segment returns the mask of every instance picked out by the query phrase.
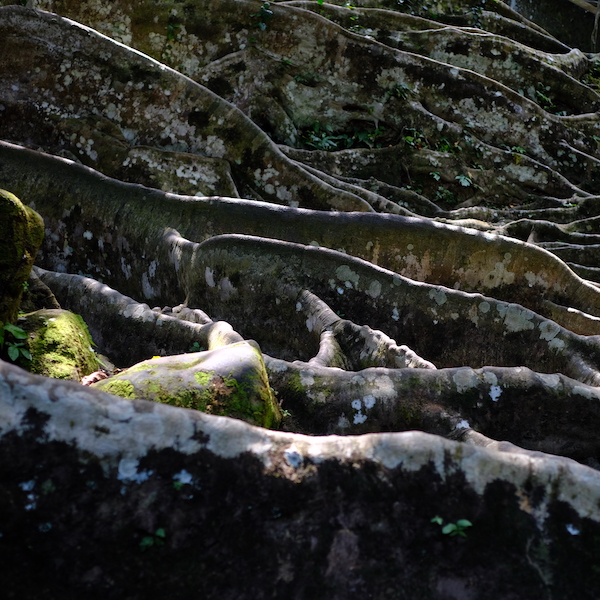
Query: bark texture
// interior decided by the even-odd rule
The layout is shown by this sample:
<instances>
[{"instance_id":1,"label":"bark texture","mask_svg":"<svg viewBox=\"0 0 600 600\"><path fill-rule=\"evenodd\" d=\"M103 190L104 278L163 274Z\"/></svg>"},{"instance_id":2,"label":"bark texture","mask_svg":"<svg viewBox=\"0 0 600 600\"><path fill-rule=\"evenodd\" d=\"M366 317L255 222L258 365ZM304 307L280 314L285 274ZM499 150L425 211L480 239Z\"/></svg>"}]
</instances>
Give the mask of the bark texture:
<instances>
[{"instance_id":1,"label":"bark texture","mask_svg":"<svg viewBox=\"0 0 600 600\"><path fill-rule=\"evenodd\" d=\"M600 60L562 42L500 1L406 2L362 0L354 5L236 0L173 2L34 0L28 6L0 6L0 185L43 215L46 231L35 272L63 307L83 316L100 350L124 368L161 355L165 366L192 358L165 358L204 348L198 364L219 356L228 371L242 349L256 356L261 396L274 417L253 416L249 421L276 426L295 433L368 436L309 438L254 429L242 424L142 402L154 384L140 375L153 361L133 368L141 382L133 393L121 374L97 384L129 399L125 400L67 386L59 389L4 365L6 381L52 388L60 408L71 396L113 409L160 415L158 429L174 418L208 427L184 460L166 438L128 458L122 438L107 437L107 452L139 462L122 464L89 449L104 477L96 507L113 502L119 523L126 523L124 494L163 499L183 523L189 510L166 500L174 482L191 486L192 463L223 469L243 483L222 482L216 474L189 495L204 507L194 522L210 542L197 549L173 521L176 542L165 538L167 509L139 508L131 547L169 557L170 582L180 597L213 597L382 598L485 598L484 581L505 598L595 598L594 541L600 516L595 467L599 467L600 333ZM442 520L504 524L479 530L509 553L492 559L479 535L453 538L464 551L444 560L446 537L429 522L439 512L429 501L442 494L456 510ZM105 589L117 597L144 597L108 564L72 576L73 589ZM225 592L239 555L221 541L236 518L244 524L240 549L260 538L266 552L241 561L246 587ZM18 408L3 432L9 454L39 442L18 432L30 421L47 433L45 418ZM242 507L254 493L287 517L271 526ZM229 435L256 436L222 463L207 451L213 438L236 445ZM202 570L176 583L175 554L202 562ZM259 448L281 443L314 450L291 450L263 463ZM69 464L80 464L82 450L57 432ZM76 436L103 429L94 412L74 428ZM236 516L218 531L210 524L220 509ZM5 384L2 402L15 407L14 383ZM128 546L118 525L108 543ZM249 575L269 555L271 571ZM224 387L229 371L203 386ZM140 575L135 581L141 591L156 584ZM336 518L323 502L338 497ZM399 526L407 529L401 543L391 544ZM388 447L396 463L370 448ZM578 495L590 499L586 509L574 508Z\"/></svg>"}]
</instances>

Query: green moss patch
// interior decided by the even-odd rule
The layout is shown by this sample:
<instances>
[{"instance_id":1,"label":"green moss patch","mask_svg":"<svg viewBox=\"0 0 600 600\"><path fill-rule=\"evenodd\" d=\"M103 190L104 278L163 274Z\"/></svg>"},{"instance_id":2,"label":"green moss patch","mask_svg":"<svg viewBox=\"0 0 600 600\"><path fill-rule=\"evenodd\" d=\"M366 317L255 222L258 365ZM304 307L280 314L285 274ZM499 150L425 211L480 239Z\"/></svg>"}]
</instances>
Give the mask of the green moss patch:
<instances>
[{"instance_id":1,"label":"green moss patch","mask_svg":"<svg viewBox=\"0 0 600 600\"><path fill-rule=\"evenodd\" d=\"M120 380L116 379L111 381L101 382L96 386L102 391L128 399L134 399L136 396L134 387L130 381L126 380Z\"/></svg>"},{"instance_id":2,"label":"green moss patch","mask_svg":"<svg viewBox=\"0 0 600 600\"><path fill-rule=\"evenodd\" d=\"M28 344L32 357L30 368L30 372L54 378L80 381L82 377L98 369L99 365L97 358L92 348L92 340L86 325L80 316L69 311L54 309L47 309L34 312L26 315L22 328L29 333Z\"/></svg>"},{"instance_id":3,"label":"green moss patch","mask_svg":"<svg viewBox=\"0 0 600 600\"><path fill-rule=\"evenodd\" d=\"M166 357L141 363L107 380L93 384L97 389L126 398L144 399L180 407L197 410L210 414L238 418L252 424L269 428L279 426L281 415L271 389L260 351L248 342L241 342L198 354L195 360L190 362L181 356Z\"/></svg>"}]
</instances>

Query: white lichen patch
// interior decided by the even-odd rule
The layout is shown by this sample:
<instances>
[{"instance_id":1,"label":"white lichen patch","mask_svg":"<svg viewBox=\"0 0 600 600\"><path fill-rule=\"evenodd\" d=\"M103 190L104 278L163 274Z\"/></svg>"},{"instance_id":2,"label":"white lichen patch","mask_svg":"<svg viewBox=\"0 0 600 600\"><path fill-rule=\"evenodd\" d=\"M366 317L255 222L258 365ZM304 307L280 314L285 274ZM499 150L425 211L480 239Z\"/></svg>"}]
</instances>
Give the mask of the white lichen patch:
<instances>
[{"instance_id":1,"label":"white lichen patch","mask_svg":"<svg viewBox=\"0 0 600 600\"><path fill-rule=\"evenodd\" d=\"M437 288L432 288L429 292L429 298L433 299L440 306L446 303L447 299L446 293L443 289Z\"/></svg>"},{"instance_id":2,"label":"white lichen patch","mask_svg":"<svg viewBox=\"0 0 600 600\"><path fill-rule=\"evenodd\" d=\"M135 458L123 458L118 465L118 470L117 479L121 481L128 482L141 483L149 479L153 472L149 470L138 471L139 464L139 460Z\"/></svg>"},{"instance_id":3,"label":"white lichen patch","mask_svg":"<svg viewBox=\"0 0 600 600\"><path fill-rule=\"evenodd\" d=\"M506 258L505 261L496 263L494 269L487 273L483 280L483 285L488 288L498 287L502 285L509 285L514 283L515 279L515 273L507 270L506 265Z\"/></svg>"},{"instance_id":4,"label":"white lichen patch","mask_svg":"<svg viewBox=\"0 0 600 600\"><path fill-rule=\"evenodd\" d=\"M530 287L537 286L547 289L551 286L551 284L546 275L545 271L533 272L529 271L524 273L524 277Z\"/></svg>"},{"instance_id":5,"label":"white lichen patch","mask_svg":"<svg viewBox=\"0 0 600 600\"><path fill-rule=\"evenodd\" d=\"M372 298L376 298L380 295L382 290L382 286L380 282L376 280L373 280L370 284L368 289L366 291L367 295L371 296Z\"/></svg>"},{"instance_id":6,"label":"white lichen patch","mask_svg":"<svg viewBox=\"0 0 600 600\"><path fill-rule=\"evenodd\" d=\"M502 393L502 388L498 385L493 385L490 387L490 391L489 393L490 397L493 402L497 402L500 397Z\"/></svg>"},{"instance_id":7,"label":"white lichen patch","mask_svg":"<svg viewBox=\"0 0 600 600\"><path fill-rule=\"evenodd\" d=\"M549 342L549 348L558 352L563 350L565 346L565 344L564 340L560 339L561 338L556 337Z\"/></svg>"},{"instance_id":8,"label":"white lichen patch","mask_svg":"<svg viewBox=\"0 0 600 600\"><path fill-rule=\"evenodd\" d=\"M494 372L489 371L485 371L483 374L483 381L491 385L496 385L498 384L498 380Z\"/></svg>"},{"instance_id":9,"label":"white lichen patch","mask_svg":"<svg viewBox=\"0 0 600 600\"><path fill-rule=\"evenodd\" d=\"M573 387L572 392L573 394L577 394L589 399L597 401L600 400L600 389L594 387L581 385L577 385Z\"/></svg>"},{"instance_id":10,"label":"white lichen patch","mask_svg":"<svg viewBox=\"0 0 600 600\"><path fill-rule=\"evenodd\" d=\"M552 374L538 373L537 375L540 380L547 386L551 388L557 388L560 384L561 380L559 374Z\"/></svg>"},{"instance_id":11,"label":"white lichen patch","mask_svg":"<svg viewBox=\"0 0 600 600\"><path fill-rule=\"evenodd\" d=\"M397 255L394 259L400 264L396 269L401 275L417 281L426 281L431 274L432 270L431 258L431 254L428 249L421 257L411 252L405 256Z\"/></svg>"},{"instance_id":12,"label":"white lichen patch","mask_svg":"<svg viewBox=\"0 0 600 600\"><path fill-rule=\"evenodd\" d=\"M553 321L541 321L538 326L540 331L540 339L550 341L556 338L556 336L561 332L561 328L558 324Z\"/></svg>"},{"instance_id":13,"label":"white lichen patch","mask_svg":"<svg viewBox=\"0 0 600 600\"><path fill-rule=\"evenodd\" d=\"M315 372L309 369L307 370L300 370L299 373L300 378L300 382L303 387L309 387L314 386L315 382L314 376Z\"/></svg>"},{"instance_id":14,"label":"white lichen patch","mask_svg":"<svg viewBox=\"0 0 600 600\"><path fill-rule=\"evenodd\" d=\"M212 288L216 286L214 279L214 274L213 270L209 267L207 266L205 269L205 280L208 286Z\"/></svg>"},{"instance_id":15,"label":"white lichen patch","mask_svg":"<svg viewBox=\"0 0 600 600\"><path fill-rule=\"evenodd\" d=\"M228 277L225 277L220 280L218 284L219 294L221 301L226 301L230 299L237 291L231 282Z\"/></svg>"},{"instance_id":16,"label":"white lichen patch","mask_svg":"<svg viewBox=\"0 0 600 600\"><path fill-rule=\"evenodd\" d=\"M335 273L337 278L347 284L346 287L351 288L358 289L359 282L360 276L355 272L347 265L341 265L336 269Z\"/></svg>"},{"instance_id":17,"label":"white lichen patch","mask_svg":"<svg viewBox=\"0 0 600 600\"><path fill-rule=\"evenodd\" d=\"M536 314L529 310L513 304L504 305L499 303L496 307L498 312L503 319L505 327L505 333L514 333L534 329L535 325L532 321Z\"/></svg>"},{"instance_id":18,"label":"white lichen patch","mask_svg":"<svg viewBox=\"0 0 600 600\"><path fill-rule=\"evenodd\" d=\"M478 305L478 309L484 314L487 314L489 311L491 307L488 301L483 301Z\"/></svg>"},{"instance_id":19,"label":"white lichen patch","mask_svg":"<svg viewBox=\"0 0 600 600\"><path fill-rule=\"evenodd\" d=\"M153 298L157 296L156 290L152 286L150 283L148 274L143 272L142 279L142 292L145 299L149 299Z\"/></svg>"},{"instance_id":20,"label":"white lichen patch","mask_svg":"<svg viewBox=\"0 0 600 600\"><path fill-rule=\"evenodd\" d=\"M463 393L479 385L480 381L475 371L469 367L465 367L457 370L452 377L458 393Z\"/></svg>"},{"instance_id":21,"label":"white lichen patch","mask_svg":"<svg viewBox=\"0 0 600 600\"><path fill-rule=\"evenodd\" d=\"M522 183L526 183L530 186L532 182L543 188L548 185L549 176L547 172L541 168L535 169L530 166L519 165L511 163L503 168L503 169L510 177Z\"/></svg>"}]
</instances>

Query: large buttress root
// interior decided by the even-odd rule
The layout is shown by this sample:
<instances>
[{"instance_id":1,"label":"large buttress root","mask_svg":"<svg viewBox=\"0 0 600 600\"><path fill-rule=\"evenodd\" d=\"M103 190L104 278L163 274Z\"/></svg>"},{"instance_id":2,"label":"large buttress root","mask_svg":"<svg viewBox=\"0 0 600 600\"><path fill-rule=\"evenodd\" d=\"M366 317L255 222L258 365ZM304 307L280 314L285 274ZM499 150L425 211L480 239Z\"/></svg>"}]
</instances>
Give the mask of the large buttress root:
<instances>
[{"instance_id":1,"label":"large buttress root","mask_svg":"<svg viewBox=\"0 0 600 600\"><path fill-rule=\"evenodd\" d=\"M594 59L565 46L500 3L467 2L461 11L408 15L392 11L382 2L360 2L356 9L299 2L271 3L272 17L261 25L255 2L226 0L193 3L175 19L170 3L132 5L118 0L100 10L95 3L39 1L33 6L62 13L110 36L106 37L62 17L14 6L1 7L0 104L0 184L43 214L47 233L38 264L53 271L41 275L62 304L85 315L104 349L127 365L156 354L183 353L195 342L209 348L229 340L256 339L263 350L271 383L293 416L288 426L311 433L358 433L416 428L485 445L501 438L530 449L595 461L599 373L600 293L597 260L600 165L597 75ZM115 329L135 342L123 344ZM158 304L178 309L152 310Z\"/></svg>"}]
</instances>

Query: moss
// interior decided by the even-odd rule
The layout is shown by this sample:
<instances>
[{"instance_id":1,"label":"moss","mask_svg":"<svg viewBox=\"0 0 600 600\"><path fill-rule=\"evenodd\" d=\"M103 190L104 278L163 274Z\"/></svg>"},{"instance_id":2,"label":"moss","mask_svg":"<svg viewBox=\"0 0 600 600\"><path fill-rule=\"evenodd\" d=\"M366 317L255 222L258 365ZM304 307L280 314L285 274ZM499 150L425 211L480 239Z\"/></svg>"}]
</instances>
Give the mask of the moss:
<instances>
[{"instance_id":1,"label":"moss","mask_svg":"<svg viewBox=\"0 0 600 600\"><path fill-rule=\"evenodd\" d=\"M301 382L300 374L297 371L290 376L287 383L287 387L292 391L298 393L304 393L305 389Z\"/></svg>"},{"instance_id":2,"label":"moss","mask_svg":"<svg viewBox=\"0 0 600 600\"><path fill-rule=\"evenodd\" d=\"M153 369L153 366L147 361L140 363L133 366L126 370L130 373L141 372L148 372L152 373Z\"/></svg>"},{"instance_id":3,"label":"moss","mask_svg":"<svg viewBox=\"0 0 600 600\"><path fill-rule=\"evenodd\" d=\"M0 322L16 322L24 284L27 280L34 260L43 239L44 231L44 223L40 215L25 205L13 194L4 190L0 190Z\"/></svg>"},{"instance_id":4,"label":"moss","mask_svg":"<svg viewBox=\"0 0 600 600\"><path fill-rule=\"evenodd\" d=\"M206 372L200 371L194 373L194 377L198 384L202 386L207 386L210 381L214 375L214 372Z\"/></svg>"},{"instance_id":5,"label":"moss","mask_svg":"<svg viewBox=\"0 0 600 600\"><path fill-rule=\"evenodd\" d=\"M118 380L119 379L99 383L96 387L102 391L128 399L132 399L136 398L135 390L133 384L128 380Z\"/></svg>"},{"instance_id":6,"label":"moss","mask_svg":"<svg viewBox=\"0 0 600 600\"><path fill-rule=\"evenodd\" d=\"M29 334L28 344L32 357L30 372L58 379L67 379L79 381L84 376L98 369L99 365L97 358L91 347L93 342L86 325L80 316L68 311L53 309L48 309L35 312L25 316L23 327Z\"/></svg>"}]
</instances>

